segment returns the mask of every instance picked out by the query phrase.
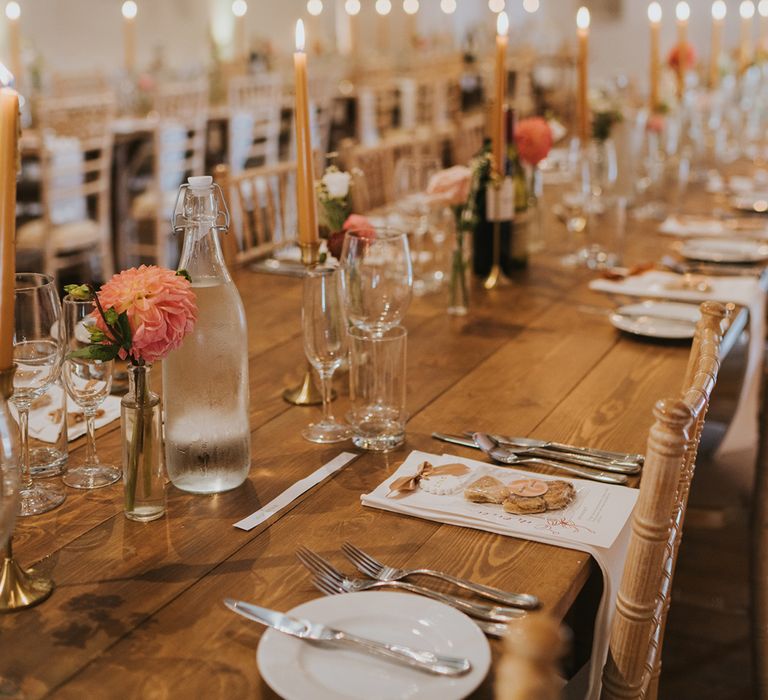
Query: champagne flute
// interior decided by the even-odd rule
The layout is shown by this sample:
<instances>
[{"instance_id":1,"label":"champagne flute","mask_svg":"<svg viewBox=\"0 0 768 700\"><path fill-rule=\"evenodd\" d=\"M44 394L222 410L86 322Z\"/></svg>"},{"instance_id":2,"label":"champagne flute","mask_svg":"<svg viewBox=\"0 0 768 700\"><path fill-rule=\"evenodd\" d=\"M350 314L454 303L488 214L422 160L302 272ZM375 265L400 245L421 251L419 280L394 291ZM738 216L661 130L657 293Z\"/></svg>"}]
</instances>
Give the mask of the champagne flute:
<instances>
[{"instance_id":1,"label":"champagne flute","mask_svg":"<svg viewBox=\"0 0 768 700\"><path fill-rule=\"evenodd\" d=\"M63 490L50 482L42 484L33 481L30 470L28 421L30 408L33 401L43 395L58 377L61 367L63 346L61 340L61 307L52 277L35 273L18 273L15 277L15 309L14 360L16 364L12 401L18 413L20 430L21 460L21 480L19 510L19 516L37 515L51 510L62 504L66 497Z\"/></svg>"},{"instance_id":2,"label":"champagne flute","mask_svg":"<svg viewBox=\"0 0 768 700\"><path fill-rule=\"evenodd\" d=\"M101 463L96 453L95 425L96 415L100 405L110 393L114 361L104 361L88 358L72 357L68 355L64 358L63 377L68 394L83 411L85 417L87 438L85 462L80 466L68 469L62 481L68 486L80 489L91 489L100 488L114 483L121 478L121 470L114 466ZM95 319L92 314L94 308L93 299L79 300L70 296L65 297L63 305L66 348L68 353L83 349L90 344L89 327L95 326Z\"/></svg>"},{"instance_id":3,"label":"champagne flute","mask_svg":"<svg viewBox=\"0 0 768 700\"><path fill-rule=\"evenodd\" d=\"M343 299L347 317L353 325L378 336L400 324L410 304L413 286L412 264L407 235L394 229L373 227L365 229L348 231L344 241L341 258Z\"/></svg>"},{"instance_id":4,"label":"champagne flute","mask_svg":"<svg viewBox=\"0 0 768 700\"><path fill-rule=\"evenodd\" d=\"M320 376L323 401L323 415L321 421L310 425L302 431L302 436L309 441L319 443L333 443L348 439L351 435L351 429L334 418L330 410L332 375L341 364L347 352L347 334L346 321L341 303L340 276L336 268L319 267L308 271L304 279L302 318L304 347L306 356Z\"/></svg>"}]
</instances>

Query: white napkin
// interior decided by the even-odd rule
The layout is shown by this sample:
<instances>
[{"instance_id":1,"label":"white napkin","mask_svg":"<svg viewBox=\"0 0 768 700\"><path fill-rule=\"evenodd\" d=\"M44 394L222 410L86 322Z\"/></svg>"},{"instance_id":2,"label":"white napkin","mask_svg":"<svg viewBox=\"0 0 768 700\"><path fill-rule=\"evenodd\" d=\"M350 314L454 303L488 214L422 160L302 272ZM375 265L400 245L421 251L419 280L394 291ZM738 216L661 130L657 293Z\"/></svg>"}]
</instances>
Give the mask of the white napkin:
<instances>
[{"instance_id":1,"label":"white napkin","mask_svg":"<svg viewBox=\"0 0 768 700\"><path fill-rule=\"evenodd\" d=\"M670 272L650 271L640 275L635 275L620 281L594 280L589 285L591 289L612 294L659 298L690 302L717 301L725 303L732 302L749 308L750 336L746 372L738 405L728 430L717 452L717 460L732 467L733 475L744 493L749 493L752 486L751 471L755 463L758 434L760 378L763 362L765 331L766 290L762 288L759 279L740 277L708 277L711 289L705 293L691 290L668 289L668 285L680 282L680 276Z\"/></svg>"},{"instance_id":2,"label":"white napkin","mask_svg":"<svg viewBox=\"0 0 768 700\"><path fill-rule=\"evenodd\" d=\"M421 489L393 497L388 496L390 485L395 479L415 473L424 460L436 465L460 462L472 470L464 485L483 475L492 475L506 483L519 478L533 478L547 481L557 477L502 467L450 455L435 455L414 450L397 470L371 493L360 496L364 505L444 523L477 529L563 547L588 553L598 562L604 577L603 593L595 622L588 700L597 700L600 690L602 669L607 655L611 620L624 565L631 527L630 516L638 495L638 490L577 479L569 479L577 489L576 500L565 509L545 515L519 516L507 513L498 506L471 503L464 499L460 489L455 495L434 495Z\"/></svg>"},{"instance_id":3,"label":"white napkin","mask_svg":"<svg viewBox=\"0 0 768 700\"><path fill-rule=\"evenodd\" d=\"M721 221L704 217L692 219L679 219L675 216L671 216L661 223L658 229L660 233L670 235L683 237L694 236L698 237L711 236L720 236L729 235L732 233Z\"/></svg>"},{"instance_id":4,"label":"white napkin","mask_svg":"<svg viewBox=\"0 0 768 700\"><path fill-rule=\"evenodd\" d=\"M55 444L59 439L60 417L55 414L62 402L61 396L63 389L53 384L46 392L46 396L50 396L51 400L38 408L30 409L29 420L29 433L32 438L40 441ZM85 434L86 428L81 409L69 401L67 405L68 421L68 440L72 441ZM103 412L95 419L95 425L97 429L106 425L120 417L120 398L113 396L108 396L99 408ZM10 403L13 418L18 421L18 414L12 402Z\"/></svg>"}]
</instances>

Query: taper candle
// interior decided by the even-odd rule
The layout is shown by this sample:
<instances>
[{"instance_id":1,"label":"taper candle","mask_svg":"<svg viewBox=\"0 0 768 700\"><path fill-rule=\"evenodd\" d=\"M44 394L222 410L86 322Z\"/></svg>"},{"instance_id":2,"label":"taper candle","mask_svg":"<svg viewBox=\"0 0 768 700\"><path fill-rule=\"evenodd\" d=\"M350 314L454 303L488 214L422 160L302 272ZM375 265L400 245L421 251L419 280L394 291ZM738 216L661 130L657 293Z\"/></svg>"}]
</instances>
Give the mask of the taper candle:
<instances>
[{"instance_id":1,"label":"taper candle","mask_svg":"<svg viewBox=\"0 0 768 700\"><path fill-rule=\"evenodd\" d=\"M746 70L752 61L752 42L753 20L755 12L755 6L753 0L743 0L740 5L739 10L741 21L741 26L739 50L739 72L742 73Z\"/></svg>"},{"instance_id":2,"label":"taper candle","mask_svg":"<svg viewBox=\"0 0 768 700\"><path fill-rule=\"evenodd\" d=\"M10 63L9 67L15 78L15 84L17 88L22 81L21 43L20 30L20 22L21 8L18 2L11 0L5 7L5 12L8 23L8 31L9 57Z\"/></svg>"},{"instance_id":3,"label":"taper candle","mask_svg":"<svg viewBox=\"0 0 768 700\"><path fill-rule=\"evenodd\" d=\"M590 14L589 9L583 6L578 10L576 19L578 40L578 104L579 136L583 145L589 140L589 118L588 95L588 67Z\"/></svg>"},{"instance_id":4,"label":"taper candle","mask_svg":"<svg viewBox=\"0 0 768 700\"><path fill-rule=\"evenodd\" d=\"M682 1L677 3L676 8L678 57L677 76L677 89L678 97L682 98L684 94L689 52L688 43L688 23L690 16L690 7L688 2Z\"/></svg>"},{"instance_id":5,"label":"taper candle","mask_svg":"<svg viewBox=\"0 0 768 700\"><path fill-rule=\"evenodd\" d=\"M662 9L659 2L651 2L648 7L648 17L650 24L650 72L649 95L649 110L653 113L659 106L659 84L660 62L659 50L660 42L660 29L662 17Z\"/></svg>"},{"instance_id":6,"label":"taper candle","mask_svg":"<svg viewBox=\"0 0 768 700\"><path fill-rule=\"evenodd\" d=\"M727 7L724 0L714 0L711 10L712 16L711 47L709 78L709 84L711 89L715 89L719 83L720 70L719 66L720 62L721 44L722 29L725 17L727 13Z\"/></svg>"},{"instance_id":7,"label":"taper candle","mask_svg":"<svg viewBox=\"0 0 768 700\"><path fill-rule=\"evenodd\" d=\"M123 19L123 37L124 59L124 69L129 75L135 71L135 56L136 30L135 25L138 8L135 0L125 0L122 5L121 11Z\"/></svg>"},{"instance_id":8,"label":"taper candle","mask_svg":"<svg viewBox=\"0 0 768 700\"><path fill-rule=\"evenodd\" d=\"M248 6L246 0L233 0L231 8L234 18L234 27L233 38L234 50L233 52L235 59L243 60L247 60L248 56L246 17Z\"/></svg>"},{"instance_id":9,"label":"taper candle","mask_svg":"<svg viewBox=\"0 0 768 700\"><path fill-rule=\"evenodd\" d=\"M307 56L305 50L305 36L303 20L299 19L296 25L296 50L294 54L295 88L295 106L294 110L296 139L297 177L297 202L299 229L299 241L302 246L311 246L317 243L318 237L313 165L313 157L311 140L307 70Z\"/></svg>"},{"instance_id":10,"label":"taper candle","mask_svg":"<svg viewBox=\"0 0 768 700\"><path fill-rule=\"evenodd\" d=\"M508 42L509 20L506 12L501 11L497 16L496 31L495 78L495 95L493 111L492 138L493 162L496 172L503 176L505 160L504 156L506 147L505 138L504 107L506 101L507 73L506 61Z\"/></svg>"},{"instance_id":11,"label":"taper candle","mask_svg":"<svg viewBox=\"0 0 768 700\"><path fill-rule=\"evenodd\" d=\"M18 163L19 107L18 93L10 88L0 88L0 370L8 369L13 363L14 303L15 247L16 181Z\"/></svg>"}]
</instances>

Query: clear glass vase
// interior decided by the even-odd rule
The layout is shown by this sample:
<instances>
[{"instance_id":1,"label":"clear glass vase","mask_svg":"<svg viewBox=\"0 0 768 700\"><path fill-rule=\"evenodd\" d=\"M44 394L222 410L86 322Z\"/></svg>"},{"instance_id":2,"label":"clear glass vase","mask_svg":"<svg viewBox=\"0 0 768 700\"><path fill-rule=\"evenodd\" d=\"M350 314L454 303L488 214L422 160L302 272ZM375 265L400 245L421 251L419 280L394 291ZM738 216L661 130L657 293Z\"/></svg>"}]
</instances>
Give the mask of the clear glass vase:
<instances>
[{"instance_id":1,"label":"clear glass vase","mask_svg":"<svg viewBox=\"0 0 768 700\"><path fill-rule=\"evenodd\" d=\"M140 366L130 365L128 369L129 390L121 403L121 418L124 496L124 515L130 520L146 522L162 517L165 512L165 486L160 401L159 396L150 390L150 366Z\"/></svg>"}]
</instances>

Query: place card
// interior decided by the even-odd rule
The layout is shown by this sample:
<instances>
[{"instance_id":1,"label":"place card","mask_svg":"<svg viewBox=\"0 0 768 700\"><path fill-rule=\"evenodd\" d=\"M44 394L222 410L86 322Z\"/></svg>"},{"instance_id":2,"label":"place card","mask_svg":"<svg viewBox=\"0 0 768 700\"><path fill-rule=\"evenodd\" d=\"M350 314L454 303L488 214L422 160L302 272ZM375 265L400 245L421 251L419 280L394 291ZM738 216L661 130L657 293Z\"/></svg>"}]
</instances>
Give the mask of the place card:
<instances>
[{"instance_id":1,"label":"place card","mask_svg":"<svg viewBox=\"0 0 768 700\"><path fill-rule=\"evenodd\" d=\"M356 453L343 452L308 476L297 482L287 489L261 509L234 524L234 527L244 530L249 531L268 519L291 503L305 492L342 468L360 455Z\"/></svg>"},{"instance_id":2,"label":"place card","mask_svg":"<svg viewBox=\"0 0 768 700\"><path fill-rule=\"evenodd\" d=\"M437 455L413 451L396 472L372 492L361 497L362 504L446 523L475 528L517 537L556 544L560 542L591 547L610 548L629 519L638 495L636 489L573 478L524 471L461 458L451 455ZM507 486L524 479L530 484L546 484L555 480L566 480L574 486L576 495L572 502L564 508L537 514L519 515L507 512L499 505L471 502L464 498L463 489L449 495L437 495L422 489L401 493L395 497L390 496L391 484L416 472L425 461L435 466L460 463L470 468L471 472L464 480L465 486L484 476L493 477Z\"/></svg>"}]
</instances>

